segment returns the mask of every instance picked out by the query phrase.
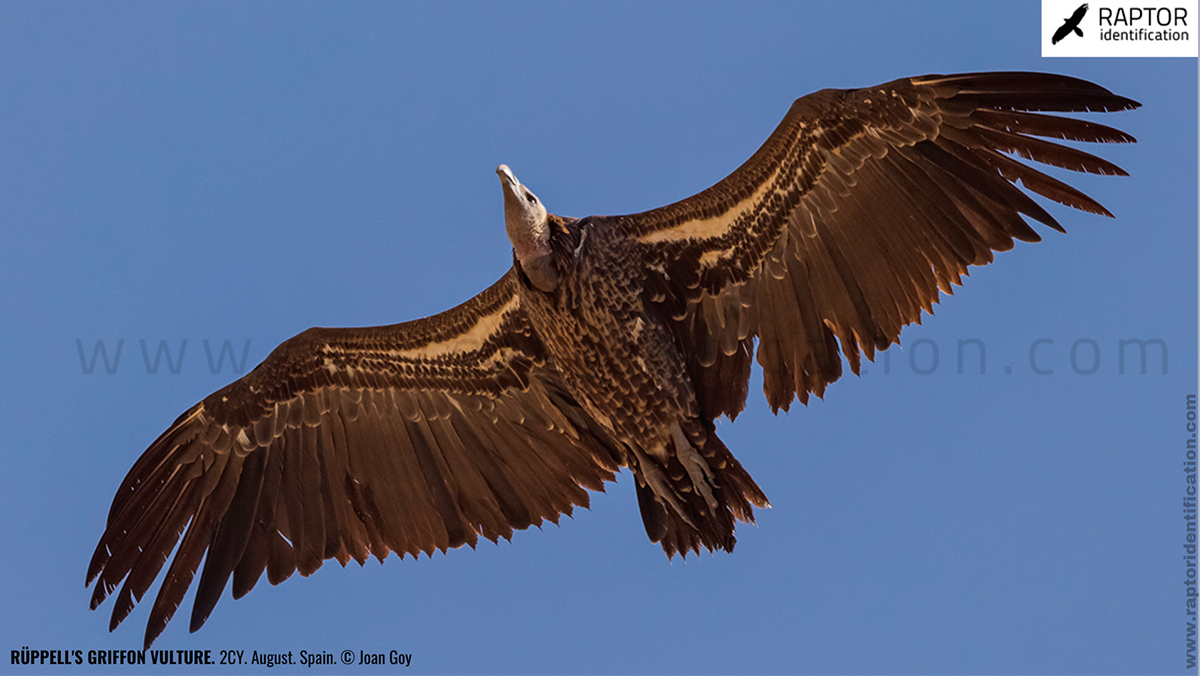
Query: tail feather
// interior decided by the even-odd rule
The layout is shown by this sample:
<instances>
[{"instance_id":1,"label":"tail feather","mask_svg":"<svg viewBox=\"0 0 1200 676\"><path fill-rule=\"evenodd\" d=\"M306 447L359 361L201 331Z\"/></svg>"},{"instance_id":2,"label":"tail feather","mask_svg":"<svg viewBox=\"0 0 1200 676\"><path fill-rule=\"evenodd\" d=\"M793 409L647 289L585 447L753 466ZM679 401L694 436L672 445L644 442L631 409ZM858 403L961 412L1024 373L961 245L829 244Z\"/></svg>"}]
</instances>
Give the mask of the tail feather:
<instances>
[{"instance_id":1,"label":"tail feather","mask_svg":"<svg viewBox=\"0 0 1200 676\"><path fill-rule=\"evenodd\" d=\"M766 508L770 506L763 492L714 432L698 426L688 431L689 447L682 449L673 444L666 463L642 453L633 467L640 510L649 540L659 543L670 559L677 553L686 556L689 551L699 553L702 549L732 551L736 542L735 531L736 521L754 523L754 507ZM693 474L688 472L682 459L690 455L694 459L704 463L708 470L700 480L706 482L707 486L696 486ZM705 496L706 491L715 499L717 507L714 512Z\"/></svg>"}]
</instances>

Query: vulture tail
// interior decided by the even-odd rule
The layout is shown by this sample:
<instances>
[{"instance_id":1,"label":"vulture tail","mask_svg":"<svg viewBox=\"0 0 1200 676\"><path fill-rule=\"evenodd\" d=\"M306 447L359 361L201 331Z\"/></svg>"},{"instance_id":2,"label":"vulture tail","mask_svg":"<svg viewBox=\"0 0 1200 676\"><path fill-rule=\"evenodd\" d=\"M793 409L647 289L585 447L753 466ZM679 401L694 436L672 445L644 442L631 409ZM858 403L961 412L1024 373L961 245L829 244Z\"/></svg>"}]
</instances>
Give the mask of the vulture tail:
<instances>
[{"instance_id":1,"label":"vulture tail","mask_svg":"<svg viewBox=\"0 0 1200 676\"><path fill-rule=\"evenodd\" d=\"M700 549L732 551L736 542L734 534L737 521L754 523L753 507L767 508L769 504L763 492L714 432L697 422L687 430L676 424L668 448L668 459L664 462L650 454L638 453L633 467L640 510L649 540L659 543L669 558L678 553L684 556L690 551L699 553Z\"/></svg>"}]
</instances>

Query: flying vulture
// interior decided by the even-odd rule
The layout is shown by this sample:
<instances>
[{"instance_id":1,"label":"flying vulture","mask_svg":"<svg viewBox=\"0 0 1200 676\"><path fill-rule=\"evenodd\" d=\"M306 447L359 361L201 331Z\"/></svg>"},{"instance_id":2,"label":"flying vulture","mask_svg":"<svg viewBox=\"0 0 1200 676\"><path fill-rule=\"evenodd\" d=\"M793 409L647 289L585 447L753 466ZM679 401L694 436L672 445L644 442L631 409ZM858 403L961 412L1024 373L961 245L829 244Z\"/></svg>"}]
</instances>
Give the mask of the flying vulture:
<instances>
[{"instance_id":1,"label":"flying vulture","mask_svg":"<svg viewBox=\"0 0 1200 676\"><path fill-rule=\"evenodd\" d=\"M693 197L640 214L575 218L552 215L505 165L498 168L514 266L493 285L457 307L424 319L382 327L308 330L283 343L250 373L190 408L150 445L123 480L87 572L93 610L124 581L114 601L110 630L122 623L175 552L150 614L144 642L148 648L172 617L203 560L190 629L202 627L232 577L233 597L246 595L265 572L270 583L312 573L331 557L340 563L477 545L573 512L626 466L632 472L646 533L669 555L734 548L736 521L749 522L768 499L714 431L718 416L736 417L745 405L752 357L762 366L766 400L775 412L823 391L843 373L843 356L852 371L889 345L967 273L1020 241L1040 240L1023 216L1063 231L1048 212L1017 186L1083 212L1112 216L1093 199L1017 158L1100 175L1126 175L1107 160L1046 139L1126 144L1132 136L1095 122L1041 113L1130 110L1140 105L1087 81L1047 73L981 73L914 77L860 90L825 90L798 99L764 146L728 177Z\"/></svg>"}]
</instances>

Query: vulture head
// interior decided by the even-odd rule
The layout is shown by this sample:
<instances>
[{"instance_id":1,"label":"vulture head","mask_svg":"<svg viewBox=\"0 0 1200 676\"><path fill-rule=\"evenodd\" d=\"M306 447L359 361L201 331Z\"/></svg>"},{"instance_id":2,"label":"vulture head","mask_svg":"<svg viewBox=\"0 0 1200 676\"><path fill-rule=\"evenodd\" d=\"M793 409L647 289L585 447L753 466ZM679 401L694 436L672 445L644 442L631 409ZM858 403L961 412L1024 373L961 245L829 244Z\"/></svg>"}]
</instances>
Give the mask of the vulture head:
<instances>
[{"instance_id":1,"label":"vulture head","mask_svg":"<svg viewBox=\"0 0 1200 676\"><path fill-rule=\"evenodd\" d=\"M528 188L520 183L507 165L501 164L497 169L503 192L506 230L513 247L515 257L530 282L541 291L552 292L558 286L558 274L554 265L550 240L550 225L547 212L544 206Z\"/></svg>"}]
</instances>

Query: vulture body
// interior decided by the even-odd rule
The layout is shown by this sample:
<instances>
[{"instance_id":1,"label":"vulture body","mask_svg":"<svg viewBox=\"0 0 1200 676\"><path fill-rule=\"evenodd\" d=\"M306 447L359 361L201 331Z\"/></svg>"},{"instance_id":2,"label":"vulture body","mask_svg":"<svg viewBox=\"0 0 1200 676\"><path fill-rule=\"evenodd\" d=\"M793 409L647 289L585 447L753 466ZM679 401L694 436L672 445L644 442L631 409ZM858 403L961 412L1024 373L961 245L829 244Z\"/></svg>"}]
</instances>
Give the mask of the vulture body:
<instances>
[{"instance_id":1,"label":"vulture body","mask_svg":"<svg viewBox=\"0 0 1200 676\"><path fill-rule=\"evenodd\" d=\"M201 627L231 579L235 599L249 592L265 572L270 583L313 572L325 562L424 554L498 538L571 512L624 467L632 469L646 532L668 554L733 548L735 522L748 521L767 498L714 432L716 417L734 418L745 406L751 362L757 354L769 406L776 410L816 393L841 376L843 355L853 371L889 344L968 272L1019 241L1039 240L1022 215L1061 231L1053 217L1015 185L1076 209L1111 216L1098 202L1013 156L1092 174L1124 174L1113 163L1044 138L1091 142L1133 142L1131 135L1093 122L1037 112L1119 111L1139 105L1089 82L1044 73L984 73L910 78L867 89L822 91L799 99L764 145L728 178L689 199L640 214L573 219L551 215L506 166L499 169L514 267L480 295L442 314L397 325L354 329L313 328L283 343L255 370L186 411L142 454L116 495L87 575L94 609L119 585L110 630L126 618L179 545L150 612L145 638L147 648L168 623L202 564L190 629Z\"/></svg>"}]
</instances>

